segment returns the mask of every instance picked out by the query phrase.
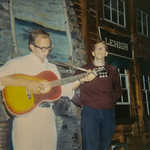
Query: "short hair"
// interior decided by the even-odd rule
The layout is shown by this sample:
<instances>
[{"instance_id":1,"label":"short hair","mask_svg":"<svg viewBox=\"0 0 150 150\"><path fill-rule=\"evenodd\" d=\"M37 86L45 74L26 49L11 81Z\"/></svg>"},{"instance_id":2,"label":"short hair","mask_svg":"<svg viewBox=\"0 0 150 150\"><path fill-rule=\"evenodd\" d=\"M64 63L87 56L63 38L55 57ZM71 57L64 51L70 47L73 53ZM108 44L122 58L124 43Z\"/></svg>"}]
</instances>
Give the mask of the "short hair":
<instances>
[{"instance_id":1,"label":"short hair","mask_svg":"<svg viewBox=\"0 0 150 150\"><path fill-rule=\"evenodd\" d=\"M96 45L102 43L105 47L106 51L108 51L108 47L105 41L101 40L97 41L94 45L93 52L94 50Z\"/></svg>"},{"instance_id":2,"label":"short hair","mask_svg":"<svg viewBox=\"0 0 150 150\"><path fill-rule=\"evenodd\" d=\"M48 33L41 29L34 29L36 30L32 30L29 35L29 46L30 44L34 44L34 43L36 39L39 35L43 36L43 38L49 38L50 40L50 35Z\"/></svg>"}]
</instances>

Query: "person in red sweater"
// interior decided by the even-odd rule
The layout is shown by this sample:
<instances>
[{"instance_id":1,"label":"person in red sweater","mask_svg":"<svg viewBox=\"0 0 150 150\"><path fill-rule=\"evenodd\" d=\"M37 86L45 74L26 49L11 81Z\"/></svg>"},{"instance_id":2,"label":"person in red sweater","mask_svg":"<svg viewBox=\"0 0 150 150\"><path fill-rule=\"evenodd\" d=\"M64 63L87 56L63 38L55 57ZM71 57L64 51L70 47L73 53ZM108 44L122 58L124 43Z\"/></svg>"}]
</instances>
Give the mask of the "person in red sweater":
<instances>
[{"instance_id":1,"label":"person in red sweater","mask_svg":"<svg viewBox=\"0 0 150 150\"><path fill-rule=\"evenodd\" d=\"M110 145L114 131L115 127L115 109L114 111L115 102L120 98L121 94L120 78L119 74L117 70L114 66L106 64L105 59L105 58L108 54L107 49L107 47L104 41L100 41L94 45L94 49L92 50L92 54L93 58L92 62L82 67L84 68L89 70L89 69L93 70L94 69L99 70L97 77L93 80L89 82L84 82L84 85L81 79L80 83L80 87L79 85L80 91L80 106L82 107L81 116L81 122L82 144L82 149L85 150L109 150Z\"/></svg>"}]
</instances>

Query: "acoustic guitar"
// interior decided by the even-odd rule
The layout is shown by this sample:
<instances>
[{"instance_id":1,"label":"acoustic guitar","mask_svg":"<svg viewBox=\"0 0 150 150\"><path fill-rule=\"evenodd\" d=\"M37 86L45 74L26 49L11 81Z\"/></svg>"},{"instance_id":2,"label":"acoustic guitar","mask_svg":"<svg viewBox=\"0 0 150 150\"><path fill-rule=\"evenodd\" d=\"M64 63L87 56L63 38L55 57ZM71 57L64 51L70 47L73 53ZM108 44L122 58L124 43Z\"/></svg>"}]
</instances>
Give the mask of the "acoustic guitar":
<instances>
[{"instance_id":1,"label":"acoustic guitar","mask_svg":"<svg viewBox=\"0 0 150 150\"><path fill-rule=\"evenodd\" d=\"M17 74L13 75L16 76L18 78L23 78L36 81L45 80L50 81L50 83L52 87L52 89L46 93L35 94L29 91L26 87L20 86L7 86L3 89L2 93L3 95L4 103L7 109L11 114L16 116L25 114L31 111L38 105L42 102L44 101L48 102L52 101L51 102L58 100L61 96L62 90L61 85L63 85L67 83L72 82L81 78L85 76L88 73L85 73L62 79L58 79L58 77L53 72L49 71L44 71L34 76L30 76L25 74ZM98 77L106 77L107 72L105 71L104 67L92 71L98 75L100 76Z\"/></svg>"}]
</instances>

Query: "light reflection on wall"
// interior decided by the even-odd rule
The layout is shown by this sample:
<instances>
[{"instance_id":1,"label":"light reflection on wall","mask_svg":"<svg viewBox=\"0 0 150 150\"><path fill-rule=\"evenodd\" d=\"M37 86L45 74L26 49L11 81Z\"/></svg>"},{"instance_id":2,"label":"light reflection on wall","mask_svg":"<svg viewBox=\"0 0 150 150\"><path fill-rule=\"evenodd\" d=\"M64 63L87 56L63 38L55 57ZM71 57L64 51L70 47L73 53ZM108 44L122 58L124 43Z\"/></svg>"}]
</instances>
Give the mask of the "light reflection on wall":
<instances>
[{"instance_id":1,"label":"light reflection on wall","mask_svg":"<svg viewBox=\"0 0 150 150\"><path fill-rule=\"evenodd\" d=\"M52 59L56 61L63 62L67 62L69 58L69 49L68 38L66 32L61 31L57 31L50 29L44 27L35 23L31 22L24 21L17 19L16 20L16 34L17 44L19 51L19 55L25 55L29 53L30 51L28 49L28 36L30 31L31 33L32 29L40 28L43 29L50 34L52 40L53 48L51 52L48 57L48 59Z\"/></svg>"}]
</instances>

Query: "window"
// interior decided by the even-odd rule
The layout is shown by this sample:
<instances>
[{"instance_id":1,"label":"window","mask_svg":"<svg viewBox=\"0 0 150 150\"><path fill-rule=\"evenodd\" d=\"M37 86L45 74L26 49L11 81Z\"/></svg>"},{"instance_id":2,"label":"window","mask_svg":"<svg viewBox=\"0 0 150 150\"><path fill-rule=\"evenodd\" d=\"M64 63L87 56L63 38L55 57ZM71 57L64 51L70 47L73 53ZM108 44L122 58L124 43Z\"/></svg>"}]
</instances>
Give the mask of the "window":
<instances>
[{"instance_id":1,"label":"window","mask_svg":"<svg viewBox=\"0 0 150 150\"><path fill-rule=\"evenodd\" d=\"M126 27L125 11L125 1L123 0L104 0L104 19L108 21L121 26Z\"/></svg>"},{"instance_id":2,"label":"window","mask_svg":"<svg viewBox=\"0 0 150 150\"><path fill-rule=\"evenodd\" d=\"M150 16L148 14L141 10L137 9L137 13L136 11L137 15L137 31L141 34L145 36L150 37L150 27L149 29L150 23Z\"/></svg>"},{"instance_id":3,"label":"window","mask_svg":"<svg viewBox=\"0 0 150 150\"><path fill-rule=\"evenodd\" d=\"M128 74L127 70L123 68L119 68L118 70L120 74L120 78L122 90L122 94L120 99L117 102L115 108L116 116L116 120L117 124L129 124L131 122L130 107L130 102L129 87L129 83Z\"/></svg>"},{"instance_id":4,"label":"window","mask_svg":"<svg viewBox=\"0 0 150 150\"><path fill-rule=\"evenodd\" d=\"M122 90L122 95L118 102L116 103L122 105L128 104L127 105L131 104L130 103L130 99L129 90L129 84L127 70L123 68L119 68L118 70L120 74L120 78Z\"/></svg>"},{"instance_id":5,"label":"window","mask_svg":"<svg viewBox=\"0 0 150 150\"><path fill-rule=\"evenodd\" d=\"M141 86L142 90L143 106L144 106L145 114L148 116L150 116L150 76L148 75L143 75L142 78Z\"/></svg>"}]
</instances>

